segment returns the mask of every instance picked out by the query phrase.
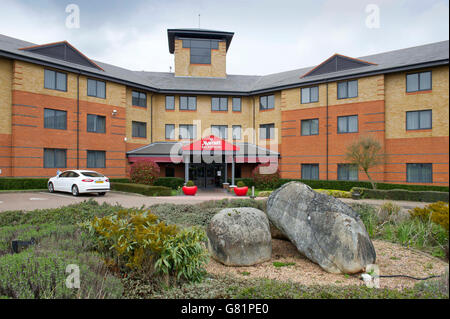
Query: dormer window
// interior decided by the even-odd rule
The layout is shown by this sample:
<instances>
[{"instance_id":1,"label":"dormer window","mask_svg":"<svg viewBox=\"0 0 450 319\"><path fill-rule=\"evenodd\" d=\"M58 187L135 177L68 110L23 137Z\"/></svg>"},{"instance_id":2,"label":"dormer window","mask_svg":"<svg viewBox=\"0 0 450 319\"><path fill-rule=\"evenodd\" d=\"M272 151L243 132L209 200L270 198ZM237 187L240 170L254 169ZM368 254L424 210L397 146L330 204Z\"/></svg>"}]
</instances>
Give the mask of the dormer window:
<instances>
[{"instance_id":1,"label":"dormer window","mask_svg":"<svg viewBox=\"0 0 450 319\"><path fill-rule=\"evenodd\" d=\"M183 48L190 48L190 64L211 64L211 49L218 49L218 45L219 41L218 40L204 39L182 39Z\"/></svg>"}]
</instances>

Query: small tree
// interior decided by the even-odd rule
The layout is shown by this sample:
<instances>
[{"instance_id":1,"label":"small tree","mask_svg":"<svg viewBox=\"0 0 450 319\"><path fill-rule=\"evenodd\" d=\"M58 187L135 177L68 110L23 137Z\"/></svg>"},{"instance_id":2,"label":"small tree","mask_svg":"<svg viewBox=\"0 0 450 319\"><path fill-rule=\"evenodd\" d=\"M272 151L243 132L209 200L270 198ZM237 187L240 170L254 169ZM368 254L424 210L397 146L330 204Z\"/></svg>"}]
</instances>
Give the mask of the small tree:
<instances>
[{"instance_id":1,"label":"small tree","mask_svg":"<svg viewBox=\"0 0 450 319\"><path fill-rule=\"evenodd\" d=\"M144 184L149 185L153 185L154 181L159 177L160 173L160 168L155 162L147 160L143 160L145 161L140 161L136 162L131 165L130 174L130 178L133 183Z\"/></svg>"},{"instance_id":2,"label":"small tree","mask_svg":"<svg viewBox=\"0 0 450 319\"><path fill-rule=\"evenodd\" d=\"M382 153L382 146L379 141L371 136L361 136L349 145L345 154L346 160L362 169L366 174L369 180L372 185L373 189L376 189L376 184L371 177L369 173L369 169L378 165L384 163L384 156Z\"/></svg>"},{"instance_id":3,"label":"small tree","mask_svg":"<svg viewBox=\"0 0 450 319\"><path fill-rule=\"evenodd\" d=\"M280 172L278 166L275 167L269 163L263 163L265 164L260 164L253 169L252 174L253 179L257 188L264 189L273 189L278 187L280 178Z\"/></svg>"}]
</instances>

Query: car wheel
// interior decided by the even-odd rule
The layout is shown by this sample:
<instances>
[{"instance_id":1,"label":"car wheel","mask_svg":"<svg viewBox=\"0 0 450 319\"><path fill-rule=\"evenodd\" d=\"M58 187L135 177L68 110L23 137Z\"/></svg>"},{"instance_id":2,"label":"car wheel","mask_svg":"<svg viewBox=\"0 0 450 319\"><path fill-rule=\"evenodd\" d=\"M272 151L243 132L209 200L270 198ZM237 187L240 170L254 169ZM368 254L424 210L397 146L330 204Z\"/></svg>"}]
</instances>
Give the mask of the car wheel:
<instances>
[{"instance_id":1,"label":"car wheel","mask_svg":"<svg viewBox=\"0 0 450 319\"><path fill-rule=\"evenodd\" d=\"M73 185L72 188L72 194L73 196L77 196L79 195L79 191L77 185Z\"/></svg>"},{"instance_id":2,"label":"car wheel","mask_svg":"<svg viewBox=\"0 0 450 319\"><path fill-rule=\"evenodd\" d=\"M98 194L99 196L103 196L107 193L105 192L99 192Z\"/></svg>"},{"instance_id":3,"label":"car wheel","mask_svg":"<svg viewBox=\"0 0 450 319\"><path fill-rule=\"evenodd\" d=\"M54 192L54 188L53 183L49 183L48 186L48 190L51 194L52 193Z\"/></svg>"}]
</instances>

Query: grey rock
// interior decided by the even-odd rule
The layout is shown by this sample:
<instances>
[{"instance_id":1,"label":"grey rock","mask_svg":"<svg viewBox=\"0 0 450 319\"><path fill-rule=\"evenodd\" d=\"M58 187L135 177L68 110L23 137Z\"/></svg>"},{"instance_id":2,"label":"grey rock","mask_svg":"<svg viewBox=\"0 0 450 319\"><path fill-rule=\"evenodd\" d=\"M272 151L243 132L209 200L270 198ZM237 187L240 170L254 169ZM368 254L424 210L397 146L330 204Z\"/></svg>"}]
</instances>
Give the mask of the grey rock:
<instances>
[{"instance_id":1,"label":"grey rock","mask_svg":"<svg viewBox=\"0 0 450 319\"><path fill-rule=\"evenodd\" d=\"M222 263L231 266L248 266L270 260L272 251L271 236L269 226L269 221L264 212L255 208L245 207L239 208L227 208L222 210L212 218L207 228L208 248L213 258Z\"/></svg>"},{"instance_id":2,"label":"grey rock","mask_svg":"<svg viewBox=\"0 0 450 319\"><path fill-rule=\"evenodd\" d=\"M363 223L358 214L350 207L338 199L328 195L315 192L308 186L299 182L289 182L272 193L269 197L267 204L267 216L274 226L287 236L300 252L312 261L318 264L325 270L332 273L356 273L362 271L369 264L375 263L376 257L376 252Z\"/></svg>"}]
</instances>

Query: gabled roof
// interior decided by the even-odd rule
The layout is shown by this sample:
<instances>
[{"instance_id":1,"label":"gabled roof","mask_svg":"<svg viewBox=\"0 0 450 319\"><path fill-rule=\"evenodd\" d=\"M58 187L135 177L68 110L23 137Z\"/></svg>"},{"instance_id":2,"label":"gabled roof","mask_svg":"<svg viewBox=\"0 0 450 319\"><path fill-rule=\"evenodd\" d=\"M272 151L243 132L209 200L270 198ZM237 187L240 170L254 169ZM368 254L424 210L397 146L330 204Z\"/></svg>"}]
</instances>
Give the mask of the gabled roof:
<instances>
[{"instance_id":1,"label":"gabled roof","mask_svg":"<svg viewBox=\"0 0 450 319\"><path fill-rule=\"evenodd\" d=\"M229 143L225 140L213 135L211 135L191 143L182 147L183 151L237 151L241 148L233 144Z\"/></svg>"},{"instance_id":2,"label":"gabled roof","mask_svg":"<svg viewBox=\"0 0 450 319\"><path fill-rule=\"evenodd\" d=\"M226 41L226 50L228 51L231 42L234 34L233 32L220 31L216 30L202 29L197 29L190 28L186 29L167 29L168 36L169 50L170 53L174 53L174 49L175 47L174 43L176 37L198 38L205 39L217 39Z\"/></svg>"},{"instance_id":3,"label":"gabled roof","mask_svg":"<svg viewBox=\"0 0 450 319\"><path fill-rule=\"evenodd\" d=\"M103 70L102 68L79 51L68 42L66 41L58 42L40 45L36 45L19 48L19 50L23 50L50 57L64 61L89 67L94 67Z\"/></svg>"},{"instance_id":4,"label":"gabled roof","mask_svg":"<svg viewBox=\"0 0 450 319\"><path fill-rule=\"evenodd\" d=\"M320 64L303 75L302 78L307 76L320 75L329 73L358 68L366 66L375 65L375 63L373 63L354 58L348 57L337 53L332 56Z\"/></svg>"}]
</instances>

